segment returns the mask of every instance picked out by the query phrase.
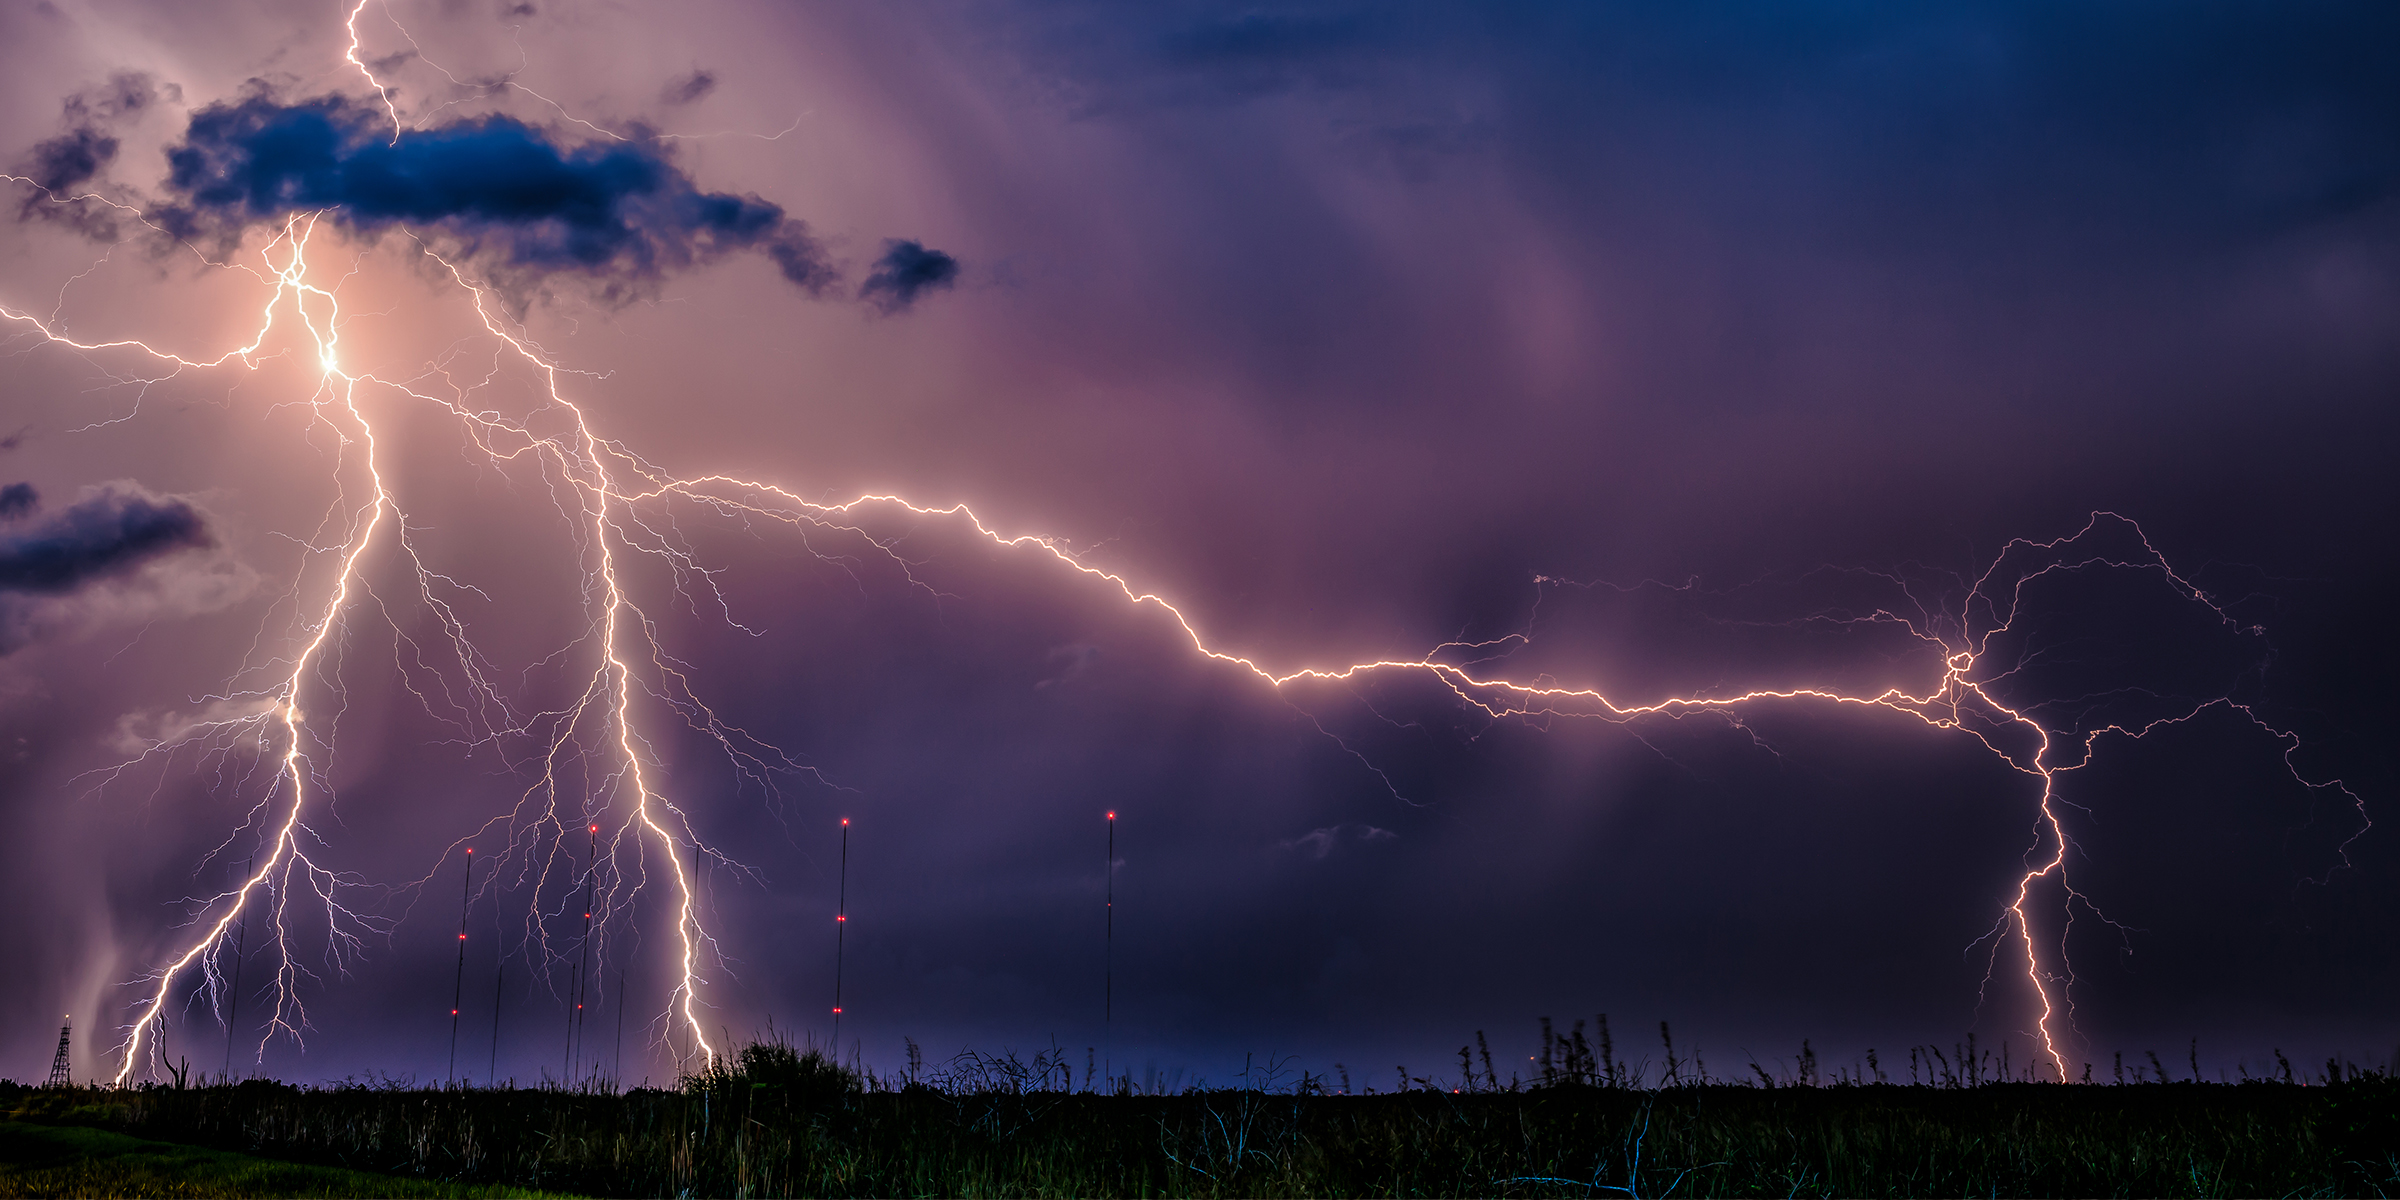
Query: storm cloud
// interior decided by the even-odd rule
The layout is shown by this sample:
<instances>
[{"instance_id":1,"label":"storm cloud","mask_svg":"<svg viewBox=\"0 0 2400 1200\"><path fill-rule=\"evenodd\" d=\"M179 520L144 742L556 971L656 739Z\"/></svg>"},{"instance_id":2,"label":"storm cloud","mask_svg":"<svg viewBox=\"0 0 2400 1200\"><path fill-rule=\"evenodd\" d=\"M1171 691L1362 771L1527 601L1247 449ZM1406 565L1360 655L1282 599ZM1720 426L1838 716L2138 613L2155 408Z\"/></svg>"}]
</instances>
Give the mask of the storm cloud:
<instances>
[{"instance_id":1,"label":"storm cloud","mask_svg":"<svg viewBox=\"0 0 2400 1200\"><path fill-rule=\"evenodd\" d=\"M50 192L61 192L89 181L115 157L119 144L117 140L89 127L83 127L36 144L24 168L36 186Z\"/></svg>"},{"instance_id":2,"label":"storm cloud","mask_svg":"<svg viewBox=\"0 0 2400 1200\"><path fill-rule=\"evenodd\" d=\"M652 141L621 141L562 147L540 130L508 116L488 116L435 129L389 132L383 114L369 106L332 95L286 104L264 95L202 108L192 116L183 144L170 149L168 186L177 201L161 214L162 224L180 238L223 238L302 210L325 209L354 230L373 235L403 225L441 231L466 255L515 276L575 273L615 282L636 282L735 251L764 251L790 281L816 294L839 278L821 242L779 206L755 196L702 191Z\"/></svg>"},{"instance_id":3,"label":"storm cloud","mask_svg":"<svg viewBox=\"0 0 2400 1200\"><path fill-rule=\"evenodd\" d=\"M111 486L41 521L0 535L0 592L54 595L74 591L96 581L126 573L148 562L183 549L207 548L215 542L201 513L180 499L152 497L137 490ZM39 500L29 483L0 489L0 515L12 516L30 511Z\"/></svg>"},{"instance_id":4,"label":"storm cloud","mask_svg":"<svg viewBox=\"0 0 2400 1200\"><path fill-rule=\"evenodd\" d=\"M194 578L153 578L141 568L186 552L212 548L218 543L203 513L184 500L153 495L131 484L107 484L55 513L37 518L40 497L30 482L0 487L0 655L12 653L45 636L134 613L205 610L242 589L224 587L224 562Z\"/></svg>"},{"instance_id":5,"label":"storm cloud","mask_svg":"<svg viewBox=\"0 0 2400 1200\"><path fill-rule=\"evenodd\" d=\"M179 94L171 87L162 90L149 76L136 72L119 72L105 82L66 97L61 105L64 132L35 144L13 169L38 190L26 196L19 210L20 219L48 219L62 222L98 240L115 241L119 237L115 208L76 195L99 178L117 158L122 143L112 130L133 120L163 97Z\"/></svg>"}]
</instances>

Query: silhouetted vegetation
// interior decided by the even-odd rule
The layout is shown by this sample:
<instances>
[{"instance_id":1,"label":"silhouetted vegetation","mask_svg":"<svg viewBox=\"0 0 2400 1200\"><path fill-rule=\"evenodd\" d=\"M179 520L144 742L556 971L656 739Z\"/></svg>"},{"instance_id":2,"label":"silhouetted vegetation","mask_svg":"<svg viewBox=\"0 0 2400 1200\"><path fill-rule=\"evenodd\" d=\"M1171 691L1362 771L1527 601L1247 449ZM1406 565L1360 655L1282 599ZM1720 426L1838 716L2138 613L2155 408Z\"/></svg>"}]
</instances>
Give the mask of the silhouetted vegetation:
<instances>
[{"instance_id":1,"label":"silhouetted vegetation","mask_svg":"<svg viewBox=\"0 0 2400 1200\"><path fill-rule=\"evenodd\" d=\"M0 1197L111 1196L245 1197L258 1196L371 1197L509 1197L546 1195L522 1189L380 1175L332 1167L280 1161L189 1145L150 1141L95 1128L0 1121Z\"/></svg>"},{"instance_id":2,"label":"silhouetted vegetation","mask_svg":"<svg viewBox=\"0 0 2400 1200\"><path fill-rule=\"evenodd\" d=\"M1910 1083L1876 1057L1825 1072L1812 1050L1728 1080L1678 1053L1662 1025L1662 1060L1622 1060L1604 1022L1545 1034L1532 1079L1502 1078L1482 1037L1461 1049L1456 1079L1389 1073L1395 1091L1350 1094L1349 1080L1254 1066L1228 1085L1166 1092L1098 1074L1055 1051L1032 1056L965 1054L929 1069L914 1052L901 1074L881 1078L776 1039L747 1046L674 1089L427 1089L387 1084L304 1089L269 1083L120 1090L13 1088L0 1095L15 1118L94 1125L155 1139L459 1185L501 1185L603 1195L1501 1195L1508 1196L1881 1195L2390 1195L2400 1191L2400 1078L2341 1062L2239 1083L2172 1081L2156 1056L2088 1084L2029 1083L2031 1068L1987 1049L1917 1047L1910 1052Z\"/></svg>"}]
</instances>

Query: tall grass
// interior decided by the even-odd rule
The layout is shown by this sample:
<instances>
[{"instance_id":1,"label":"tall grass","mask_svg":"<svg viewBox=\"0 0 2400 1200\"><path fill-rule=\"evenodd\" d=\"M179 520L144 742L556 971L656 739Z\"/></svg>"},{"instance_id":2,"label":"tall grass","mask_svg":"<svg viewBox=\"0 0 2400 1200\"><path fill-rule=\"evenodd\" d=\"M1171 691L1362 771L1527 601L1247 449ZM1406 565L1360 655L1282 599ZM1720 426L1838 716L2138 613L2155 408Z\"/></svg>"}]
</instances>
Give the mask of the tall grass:
<instances>
[{"instance_id":1,"label":"tall grass","mask_svg":"<svg viewBox=\"0 0 2400 1200\"><path fill-rule=\"evenodd\" d=\"M99 1129L0 1122L0 1198L146 1196L213 1197L288 1196L345 1197L536 1197L546 1194L498 1185L465 1184L373 1174L332 1167L285 1162L193 1146L143 1140Z\"/></svg>"},{"instance_id":2,"label":"tall grass","mask_svg":"<svg viewBox=\"0 0 2400 1200\"><path fill-rule=\"evenodd\" d=\"M1699 1055L1680 1055L1663 1029L1661 1061L1623 1061L1605 1025L1549 1031L1535 1078L1502 1080L1482 1039L1462 1049L1460 1078L1440 1083L1399 1070L1404 1089L1344 1095L1322 1077L1256 1067L1232 1085L1160 1094L1077 1070L1066 1055L967 1055L887 1079L776 1039L753 1044L673 1090L467 1089L349 1086L303 1090L257 1080L230 1086L0 1093L0 1104L21 1116L107 1125L133 1134L401 1175L608 1195L1496 1195L1511 1196L1872 1195L2386 1195L2400 1192L2400 1079L2336 1062L2317 1074L2235 1084L2179 1082L2086 1086L2031 1083L2005 1050L1917 1047L1917 1083L1888 1080L1881 1064L1823 1072L1809 1049L1771 1069L1753 1062L1745 1083L1712 1076Z\"/></svg>"}]
</instances>

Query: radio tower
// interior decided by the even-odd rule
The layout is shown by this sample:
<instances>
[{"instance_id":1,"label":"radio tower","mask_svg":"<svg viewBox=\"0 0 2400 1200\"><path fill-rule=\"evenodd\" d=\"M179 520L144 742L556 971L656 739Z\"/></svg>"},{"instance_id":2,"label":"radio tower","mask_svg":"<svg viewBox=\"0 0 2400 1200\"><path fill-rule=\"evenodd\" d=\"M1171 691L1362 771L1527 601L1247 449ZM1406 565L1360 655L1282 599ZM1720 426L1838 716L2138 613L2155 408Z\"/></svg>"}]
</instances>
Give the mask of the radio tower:
<instances>
[{"instance_id":1,"label":"radio tower","mask_svg":"<svg viewBox=\"0 0 2400 1200\"><path fill-rule=\"evenodd\" d=\"M838 1062L839 1051L839 1023L843 1011L841 1003L843 950L846 931L846 873L848 817L840 819L841 844L839 881L837 887L837 946L834 1003L832 1010L834 1052Z\"/></svg>"},{"instance_id":2,"label":"radio tower","mask_svg":"<svg viewBox=\"0 0 2400 1200\"><path fill-rule=\"evenodd\" d=\"M52 1068L45 1086L52 1087L71 1087L70 1047L71 1013L62 1027Z\"/></svg>"}]
</instances>

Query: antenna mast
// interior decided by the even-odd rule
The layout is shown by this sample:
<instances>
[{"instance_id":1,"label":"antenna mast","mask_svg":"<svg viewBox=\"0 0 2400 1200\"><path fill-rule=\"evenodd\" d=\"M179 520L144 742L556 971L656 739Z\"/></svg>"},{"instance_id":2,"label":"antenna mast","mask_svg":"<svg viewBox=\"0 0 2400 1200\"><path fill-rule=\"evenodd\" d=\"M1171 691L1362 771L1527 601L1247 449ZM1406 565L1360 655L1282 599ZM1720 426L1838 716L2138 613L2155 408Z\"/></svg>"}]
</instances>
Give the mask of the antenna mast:
<instances>
[{"instance_id":1,"label":"antenna mast","mask_svg":"<svg viewBox=\"0 0 2400 1200\"><path fill-rule=\"evenodd\" d=\"M71 1014L69 1014L62 1025L53 1065L46 1083L47 1087L71 1087L70 1048Z\"/></svg>"},{"instance_id":2,"label":"antenna mast","mask_svg":"<svg viewBox=\"0 0 2400 1200\"><path fill-rule=\"evenodd\" d=\"M1113 1023L1113 921L1114 833L1116 814L1113 810L1107 813L1107 863L1106 922L1104 936L1104 1027Z\"/></svg>"},{"instance_id":3,"label":"antenna mast","mask_svg":"<svg viewBox=\"0 0 2400 1200\"><path fill-rule=\"evenodd\" d=\"M843 953L846 930L846 885L847 837L850 821L845 817L840 820L841 843L839 883L837 893L837 946L833 1017L833 1035L834 1053L837 1063L840 1057L839 1038L839 1026L842 1010Z\"/></svg>"},{"instance_id":4,"label":"antenna mast","mask_svg":"<svg viewBox=\"0 0 2400 1200\"><path fill-rule=\"evenodd\" d=\"M454 975L453 1026L450 1056L449 1079L456 1082L456 1059L460 1018L463 996L463 969L467 938L467 925L471 896L472 860L473 848L466 849L466 865L465 878L462 882L462 899L461 922L458 937L456 970Z\"/></svg>"}]
</instances>

